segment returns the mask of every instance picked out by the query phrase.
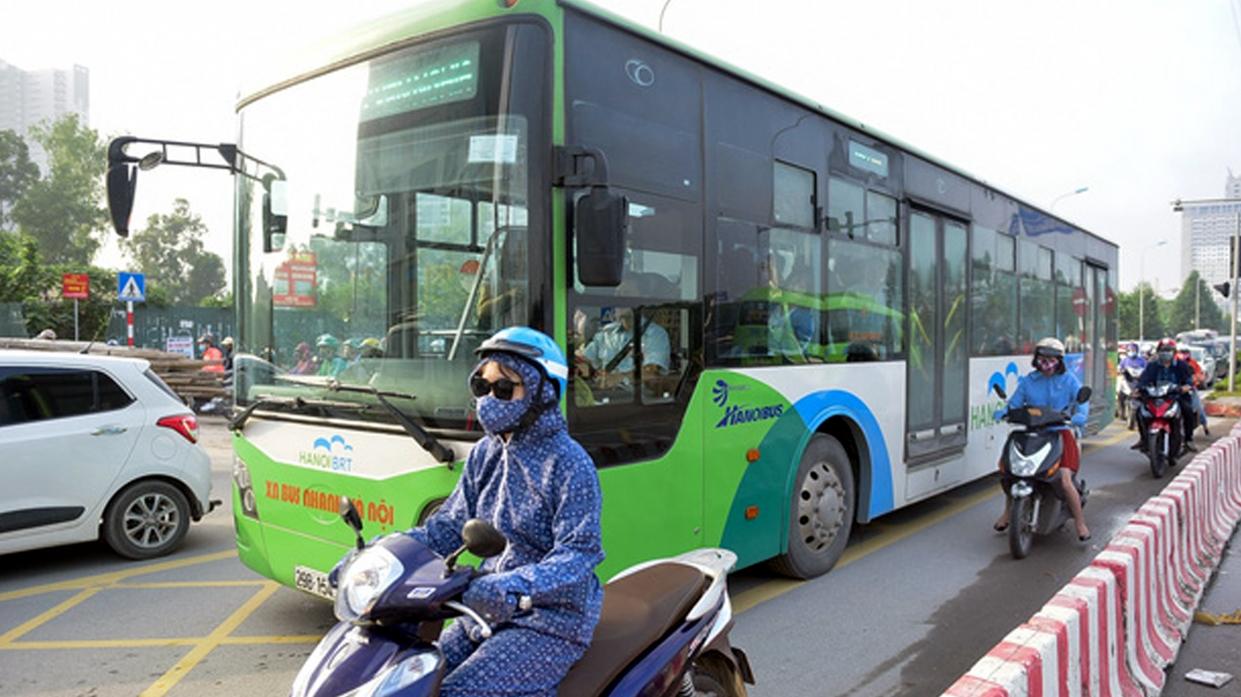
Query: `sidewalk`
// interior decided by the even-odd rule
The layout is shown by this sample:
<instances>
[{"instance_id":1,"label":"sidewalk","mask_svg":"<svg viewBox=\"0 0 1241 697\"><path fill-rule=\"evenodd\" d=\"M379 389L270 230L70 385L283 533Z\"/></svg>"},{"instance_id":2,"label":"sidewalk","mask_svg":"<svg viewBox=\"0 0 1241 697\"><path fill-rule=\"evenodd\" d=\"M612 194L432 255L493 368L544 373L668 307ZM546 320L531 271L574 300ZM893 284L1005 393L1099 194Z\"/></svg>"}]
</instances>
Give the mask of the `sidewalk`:
<instances>
[{"instance_id":1,"label":"sidewalk","mask_svg":"<svg viewBox=\"0 0 1241 697\"><path fill-rule=\"evenodd\" d=\"M1241 697L1241 625L1224 625L1212 626L1195 622L1191 627L1174 665L1169 669L1167 684L1161 697ZM1198 610L1220 615L1232 613L1241 609L1241 546L1237 545L1241 537L1236 532ZM1234 674L1232 681L1220 688L1188 682L1183 676L1194 668Z\"/></svg>"}]
</instances>

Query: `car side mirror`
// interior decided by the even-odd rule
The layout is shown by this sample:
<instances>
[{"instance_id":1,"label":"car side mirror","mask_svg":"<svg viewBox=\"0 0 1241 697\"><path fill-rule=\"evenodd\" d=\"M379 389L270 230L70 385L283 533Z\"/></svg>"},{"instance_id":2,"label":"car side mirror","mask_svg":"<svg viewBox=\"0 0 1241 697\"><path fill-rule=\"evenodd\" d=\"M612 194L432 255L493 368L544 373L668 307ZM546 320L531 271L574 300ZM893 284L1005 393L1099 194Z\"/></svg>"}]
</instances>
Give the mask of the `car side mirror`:
<instances>
[{"instance_id":1,"label":"car side mirror","mask_svg":"<svg viewBox=\"0 0 1241 697\"><path fill-rule=\"evenodd\" d=\"M1089 401L1092 395L1092 389L1088 386L1082 386L1078 391L1076 397L1076 402L1079 404L1083 404Z\"/></svg>"},{"instance_id":2,"label":"car side mirror","mask_svg":"<svg viewBox=\"0 0 1241 697\"><path fill-rule=\"evenodd\" d=\"M577 274L578 279L584 286L607 287L620 286L623 277L625 245L629 226L628 198L615 193L605 186L593 186L589 193L578 200L574 212L574 228L576 244Z\"/></svg>"},{"instance_id":3,"label":"car side mirror","mask_svg":"<svg viewBox=\"0 0 1241 697\"><path fill-rule=\"evenodd\" d=\"M491 524L481 519L474 518L467 521L463 529L462 536L464 544L470 553L482 559L496 556L503 552L508 543L504 535Z\"/></svg>"}]
</instances>

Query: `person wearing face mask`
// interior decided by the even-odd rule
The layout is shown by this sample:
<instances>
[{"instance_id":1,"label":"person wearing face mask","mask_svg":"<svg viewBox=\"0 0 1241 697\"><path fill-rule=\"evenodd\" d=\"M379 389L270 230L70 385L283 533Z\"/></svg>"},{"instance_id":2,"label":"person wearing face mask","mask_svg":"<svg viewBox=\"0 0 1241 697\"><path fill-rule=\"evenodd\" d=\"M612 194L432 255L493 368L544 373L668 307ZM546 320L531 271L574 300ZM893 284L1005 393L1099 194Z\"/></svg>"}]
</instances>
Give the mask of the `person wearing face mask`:
<instances>
[{"instance_id":1,"label":"person wearing face mask","mask_svg":"<svg viewBox=\"0 0 1241 697\"><path fill-rule=\"evenodd\" d=\"M1147 387L1168 383L1173 383L1180 392L1179 403L1184 425L1184 433L1188 435L1184 440L1184 449L1196 452L1196 447L1187 441L1196 424L1197 417L1194 411L1191 393L1193 388L1193 372L1188 364L1175 360L1176 342L1170 338L1163 338L1156 345L1155 359L1150 361L1135 385L1135 389L1140 392ZM1131 449L1146 451L1147 445L1145 425L1139 410L1138 419L1138 442Z\"/></svg>"},{"instance_id":2,"label":"person wearing face mask","mask_svg":"<svg viewBox=\"0 0 1241 697\"><path fill-rule=\"evenodd\" d=\"M563 352L549 336L525 327L511 327L496 333L477 350L482 359L469 378L469 389L476 399L476 416L486 434L471 450L456 488L437 511L409 534L443 556L462 545L461 531L468 518L480 518L493 524L509 541L503 553L482 562L483 575L473 581L462 600L492 623L495 634L483 642L472 619L459 618L442 634L440 645L449 669L440 696L555 697L558 684L588 647L601 610L603 594L594 570L604 558L600 530L601 494L594 461L569 434L559 404L567 386L568 367Z\"/></svg>"},{"instance_id":3,"label":"person wearing face mask","mask_svg":"<svg viewBox=\"0 0 1241 697\"><path fill-rule=\"evenodd\" d=\"M1066 370L1064 344L1053 336L1041 340L1036 344L1033 361L1034 370L1020 380L1017 388L1009 398L1006 407L996 412L996 420L1000 419L1007 410L1030 406L1038 406L1071 413L1070 427L1060 427L1063 446L1059 483L1066 503L1073 518L1079 539L1084 542L1090 539L1091 535L1084 518L1079 494L1073 482L1072 473L1079 472L1080 454L1073 429L1081 430L1086 424L1089 411L1088 403L1077 404L1076 398L1081 385L1076 376ZM1005 511L993 526L996 531L1006 531L1009 524L1011 500L1005 495Z\"/></svg>"}]
</instances>

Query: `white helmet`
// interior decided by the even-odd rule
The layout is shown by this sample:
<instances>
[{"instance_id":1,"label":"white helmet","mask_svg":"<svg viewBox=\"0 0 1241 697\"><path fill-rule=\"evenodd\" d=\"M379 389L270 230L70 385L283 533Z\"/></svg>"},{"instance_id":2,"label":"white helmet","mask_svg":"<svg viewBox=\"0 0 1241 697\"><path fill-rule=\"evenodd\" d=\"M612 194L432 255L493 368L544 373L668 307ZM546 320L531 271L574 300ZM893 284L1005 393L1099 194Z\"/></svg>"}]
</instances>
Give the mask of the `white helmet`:
<instances>
[{"instance_id":1,"label":"white helmet","mask_svg":"<svg viewBox=\"0 0 1241 697\"><path fill-rule=\"evenodd\" d=\"M1047 337L1037 342L1035 349L1035 356L1043 355L1063 359L1065 352L1065 346L1060 340L1054 337Z\"/></svg>"}]
</instances>

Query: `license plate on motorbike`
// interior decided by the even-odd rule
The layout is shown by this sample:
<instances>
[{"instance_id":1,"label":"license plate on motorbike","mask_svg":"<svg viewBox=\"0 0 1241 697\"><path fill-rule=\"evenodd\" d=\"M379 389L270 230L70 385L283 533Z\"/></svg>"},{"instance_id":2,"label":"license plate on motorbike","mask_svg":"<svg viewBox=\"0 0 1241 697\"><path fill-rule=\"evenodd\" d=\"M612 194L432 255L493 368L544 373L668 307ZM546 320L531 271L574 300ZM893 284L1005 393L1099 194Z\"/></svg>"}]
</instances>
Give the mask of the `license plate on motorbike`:
<instances>
[{"instance_id":1,"label":"license plate on motorbike","mask_svg":"<svg viewBox=\"0 0 1241 697\"><path fill-rule=\"evenodd\" d=\"M328 575L315 569L299 565L294 568L295 588L329 600L334 600L336 594L328 582Z\"/></svg>"}]
</instances>

